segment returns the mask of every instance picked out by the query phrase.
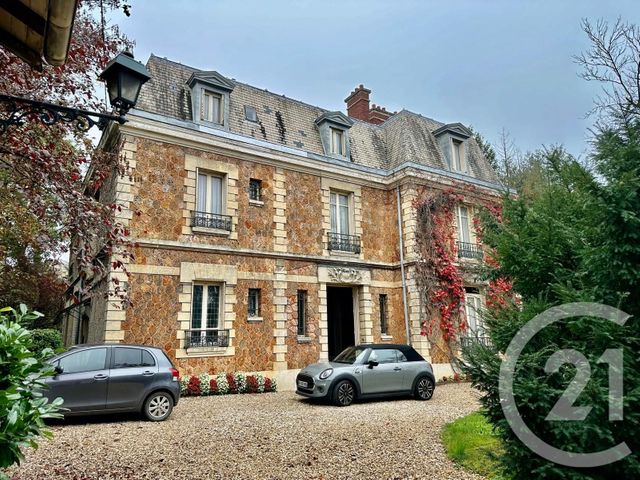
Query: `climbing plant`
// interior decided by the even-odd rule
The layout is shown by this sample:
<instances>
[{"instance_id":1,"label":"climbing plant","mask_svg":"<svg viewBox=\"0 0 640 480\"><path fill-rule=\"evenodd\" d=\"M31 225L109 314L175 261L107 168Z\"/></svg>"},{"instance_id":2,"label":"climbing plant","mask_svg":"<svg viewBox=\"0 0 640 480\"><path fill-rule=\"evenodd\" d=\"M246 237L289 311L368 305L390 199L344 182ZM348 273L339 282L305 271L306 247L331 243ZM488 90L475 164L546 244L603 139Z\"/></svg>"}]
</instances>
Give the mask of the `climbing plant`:
<instances>
[{"instance_id":1,"label":"climbing plant","mask_svg":"<svg viewBox=\"0 0 640 480\"><path fill-rule=\"evenodd\" d=\"M483 213L493 220L499 222L501 218L500 207L493 202L481 197L472 187L463 186L442 190L424 188L412 203L417 212L416 246L418 259L416 268L417 276L417 283L423 302L421 334L428 337L432 350L431 355L434 362L455 364L458 351L459 336L468 329L463 311L465 292L464 287L465 275L488 280L486 301L488 306L510 302L512 298L512 286L509 279L485 277L487 271L494 271L499 266L491 249L485 248L485 261L484 265L461 266L458 260L458 253L455 238L455 205L462 204L467 196L473 196L473 203L481 206ZM482 223L479 215L473 217L473 226L478 240L482 239Z\"/></svg>"}]
</instances>

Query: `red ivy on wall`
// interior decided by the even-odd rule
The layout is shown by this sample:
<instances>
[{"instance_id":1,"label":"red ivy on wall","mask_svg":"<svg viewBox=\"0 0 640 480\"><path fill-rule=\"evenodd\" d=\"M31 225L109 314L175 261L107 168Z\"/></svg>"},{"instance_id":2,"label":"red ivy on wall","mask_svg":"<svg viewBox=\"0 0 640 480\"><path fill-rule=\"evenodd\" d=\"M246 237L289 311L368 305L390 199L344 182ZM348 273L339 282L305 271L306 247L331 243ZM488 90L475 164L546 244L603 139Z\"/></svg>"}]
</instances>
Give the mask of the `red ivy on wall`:
<instances>
[{"instance_id":1,"label":"red ivy on wall","mask_svg":"<svg viewBox=\"0 0 640 480\"><path fill-rule=\"evenodd\" d=\"M430 335L438 318L432 314L430 306L435 306L439 313L439 327L446 341L455 340L458 332L466 330L466 323L460 314L464 299L463 277L455 263L457 256L457 250L454 238L454 206L462 201L462 196L452 190L438 191L424 189L414 202L414 206L417 210L417 233L416 237L419 256L417 267L418 281L428 302L426 317L422 322L421 335Z\"/></svg>"}]
</instances>

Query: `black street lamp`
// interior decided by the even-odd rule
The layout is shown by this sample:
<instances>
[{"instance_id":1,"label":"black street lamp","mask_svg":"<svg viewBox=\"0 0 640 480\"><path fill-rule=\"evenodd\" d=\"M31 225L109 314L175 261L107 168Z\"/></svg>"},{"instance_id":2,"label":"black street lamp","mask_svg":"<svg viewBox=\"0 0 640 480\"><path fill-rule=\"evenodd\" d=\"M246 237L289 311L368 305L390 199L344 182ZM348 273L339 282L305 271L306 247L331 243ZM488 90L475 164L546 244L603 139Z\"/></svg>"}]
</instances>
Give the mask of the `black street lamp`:
<instances>
[{"instance_id":1,"label":"black street lamp","mask_svg":"<svg viewBox=\"0 0 640 480\"><path fill-rule=\"evenodd\" d=\"M0 95L0 103L6 105L6 118L0 118L0 135L4 133L9 126L21 126L30 118L35 118L47 125L52 125L58 122L73 123L79 131L86 131L95 126L103 130L112 120L122 124L126 122L124 115L136 104L140 90L143 84L150 79L149 71L140 63L134 60L133 55L129 52L121 52L117 57L110 61L98 78L106 82L111 104L116 114L109 114L78 109L7 95Z\"/></svg>"}]
</instances>

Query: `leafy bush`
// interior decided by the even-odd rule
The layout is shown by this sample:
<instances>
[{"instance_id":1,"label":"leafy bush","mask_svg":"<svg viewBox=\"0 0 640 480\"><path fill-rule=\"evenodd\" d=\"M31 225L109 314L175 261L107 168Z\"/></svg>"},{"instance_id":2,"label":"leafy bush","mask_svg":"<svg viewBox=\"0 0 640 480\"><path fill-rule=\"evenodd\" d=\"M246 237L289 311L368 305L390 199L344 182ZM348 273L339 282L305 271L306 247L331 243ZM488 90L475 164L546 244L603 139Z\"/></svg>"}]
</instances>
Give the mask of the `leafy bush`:
<instances>
[{"instance_id":1,"label":"leafy bush","mask_svg":"<svg viewBox=\"0 0 640 480\"><path fill-rule=\"evenodd\" d=\"M41 436L51 439L52 435L45 427L43 420L47 418L61 418L59 411L63 400L57 399L50 403L35 389L44 387L42 380L54 372L42 362L43 356L53 353L46 348L42 353L33 353L33 346L30 332L20 324L32 320L40 315L34 312L28 312L25 306L21 305L19 311L9 308L0 309L0 468L6 468L15 463L19 463L24 457L20 447L29 446L37 448L37 438Z\"/></svg>"},{"instance_id":2,"label":"leafy bush","mask_svg":"<svg viewBox=\"0 0 640 480\"><path fill-rule=\"evenodd\" d=\"M559 149L546 153L544 179L532 194L504 200L501 221L489 219L484 222L484 241L495 249L499 265L490 275L510 278L521 297L521 303L490 309L485 316L493 346L474 345L464 349L465 371L484 394L482 401L490 421L502 439L504 447L501 463L505 472L517 479L541 478L580 479L640 478L640 363L639 358L640 270L640 124L623 133L605 132L599 136L594 157L599 179ZM519 357L514 374L513 392L520 414L529 428L539 437L556 448L575 453L588 453L606 450L624 441L633 453L622 460L597 468L572 468L559 465L535 455L511 430L502 411L498 386L502 356L519 329L538 314L555 305L580 301L597 302L615 306L632 315L624 327L596 318L574 317L550 325L533 337ZM547 416L574 379L576 367L565 363L557 373L548 374L544 367L551 355L562 349L575 349L586 357L592 370L589 382L573 404L593 407L584 421L547 421ZM624 421L609 421L609 364L599 361L606 349L622 349L624 361Z\"/></svg>"},{"instance_id":3,"label":"leafy bush","mask_svg":"<svg viewBox=\"0 0 640 480\"><path fill-rule=\"evenodd\" d=\"M31 331L32 350L36 353L41 353L47 348L48 348L57 353L64 349L61 331L54 329L35 329Z\"/></svg>"}]
</instances>

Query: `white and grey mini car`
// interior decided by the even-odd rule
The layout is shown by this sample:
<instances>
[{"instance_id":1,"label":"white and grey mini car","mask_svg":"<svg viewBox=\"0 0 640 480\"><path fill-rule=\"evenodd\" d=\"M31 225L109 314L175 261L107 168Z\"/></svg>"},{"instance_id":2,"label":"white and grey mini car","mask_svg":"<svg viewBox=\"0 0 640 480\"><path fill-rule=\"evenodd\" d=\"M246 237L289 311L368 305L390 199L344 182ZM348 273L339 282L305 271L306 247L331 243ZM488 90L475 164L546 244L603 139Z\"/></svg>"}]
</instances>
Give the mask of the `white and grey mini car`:
<instances>
[{"instance_id":1,"label":"white and grey mini car","mask_svg":"<svg viewBox=\"0 0 640 480\"><path fill-rule=\"evenodd\" d=\"M413 394L417 399L428 400L432 397L435 387L435 379L431 365L417 352L411 346L394 344L369 344L345 348L332 362L312 364L302 369L296 379L296 393L309 398L321 398L330 399L336 406L348 406L356 399L363 398L406 395Z\"/></svg>"}]
</instances>

